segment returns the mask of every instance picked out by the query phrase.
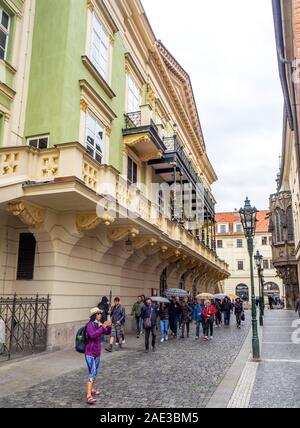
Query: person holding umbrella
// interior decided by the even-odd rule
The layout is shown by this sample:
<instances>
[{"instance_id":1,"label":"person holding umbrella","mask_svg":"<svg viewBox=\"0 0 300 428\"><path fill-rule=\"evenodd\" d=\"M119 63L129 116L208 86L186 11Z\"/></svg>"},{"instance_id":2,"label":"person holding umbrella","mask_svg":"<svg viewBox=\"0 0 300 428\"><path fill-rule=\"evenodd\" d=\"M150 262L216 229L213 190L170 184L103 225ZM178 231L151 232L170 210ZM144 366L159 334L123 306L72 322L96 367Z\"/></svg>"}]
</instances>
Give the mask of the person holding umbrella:
<instances>
[{"instance_id":1,"label":"person holding umbrella","mask_svg":"<svg viewBox=\"0 0 300 428\"><path fill-rule=\"evenodd\" d=\"M157 333L156 328L158 309L159 309L157 305L153 304L152 299L147 297L146 302L146 303L143 307L141 313L141 317L143 320L145 332L145 345L146 353L150 352L149 351L149 343L150 333L152 333L152 347L154 353L156 350L155 343L156 345L156 337Z\"/></svg>"},{"instance_id":2,"label":"person holding umbrella","mask_svg":"<svg viewBox=\"0 0 300 428\"><path fill-rule=\"evenodd\" d=\"M175 339L177 336L177 332L179 319L181 311L181 307L180 303L174 295L171 300L171 301L169 309L169 316L170 326L172 333Z\"/></svg>"},{"instance_id":3,"label":"person holding umbrella","mask_svg":"<svg viewBox=\"0 0 300 428\"><path fill-rule=\"evenodd\" d=\"M237 298L234 307L234 312L236 317L237 327L237 328L241 328L241 321L243 310L243 304L241 299L239 298Z\"/></svg>"}]
</instances>

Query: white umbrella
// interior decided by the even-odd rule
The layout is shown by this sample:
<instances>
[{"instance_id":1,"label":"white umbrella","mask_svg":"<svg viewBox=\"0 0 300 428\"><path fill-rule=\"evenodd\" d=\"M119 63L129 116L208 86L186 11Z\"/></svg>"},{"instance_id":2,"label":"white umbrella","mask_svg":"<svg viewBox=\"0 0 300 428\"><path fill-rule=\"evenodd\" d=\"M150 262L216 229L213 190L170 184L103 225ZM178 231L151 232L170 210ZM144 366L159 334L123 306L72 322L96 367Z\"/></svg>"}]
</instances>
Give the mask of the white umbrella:
<instances>
[{"instance_id":1,"label":"white umbrella","mask_svg":"<svg viewBox=\"0 0 300 428\"><path fill-rule=\"evenodd\" d=\"M214 299L222 300L226 298L227 297L229 297L225 294L221 293L217 294L216 294L212 297L214 297Z\"/></svg>"},{"instance_id":2,"label":"white umbrella","mask_svg":"<svg viewBox=\"0 0 300 428\"><path fill-rule=\"evenodd\" d=\"M164 303L170 303L169 299L168 299L164 297L158 296L155 296L151 297L151 299L153 302Z\"/></svg>"},{"instance_id":3,"label":"white umbrella","mask_svg":"<svg viewBox=\"0 0 300 428\"><path fill-rule=\"evenodd\" d=\"M184 298L188 296L188 295L187 291L181 289L171 288L173 289L169 288L171 289L166 289L165 292L166 297L180 297Z\"/></svg>"}]
</instances>

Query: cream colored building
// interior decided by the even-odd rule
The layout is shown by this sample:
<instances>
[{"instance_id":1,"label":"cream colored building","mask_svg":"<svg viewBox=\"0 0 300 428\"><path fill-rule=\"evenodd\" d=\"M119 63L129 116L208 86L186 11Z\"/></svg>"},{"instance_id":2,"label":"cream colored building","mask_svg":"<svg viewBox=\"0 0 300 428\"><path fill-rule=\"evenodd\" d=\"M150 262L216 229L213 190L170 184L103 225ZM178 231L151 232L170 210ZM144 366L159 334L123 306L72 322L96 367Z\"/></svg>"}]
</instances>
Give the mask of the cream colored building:
<instances>
[{"instance_id":1,"label":"cream colored building","mask_svg":"<svg viewBox=\"0 0 300 428\"><path fill-rule=\"evenodd\" d=\"M222 282L228 275L228 265L216 255L214 243L214 200L212 186L217 177L208 157L189 76L163 45L155 37L139 0L107 2L79 0L76 9L70 0L45 2L24 0L24 14L31 12L29 40L31 63L23 86L29 89L17 95L19 75L24 77L24 70L12 54L12 66L16 67L11 94L13 100L9 114L14 118L14 109L19 110L19 96L26 108L18 140L7 116L7 122L0 144L0 296L9 296L16 292L18 296L50 295L51 301L48 322L48 347L72 345L74 341L74 332L87 319L90 308L95 306L103 295L119 296L128 313L139 294L164 293L166 287L182 287L194 294L201 291L222 292ZM184 211L184 194L170 189L172 184L190 184L192 206L197 208L198 198L200 209L192 228L190 215ZM10 44L18 51L19 41L8 34ZM58 27L52 26L55 19L61 20ZM67 42L57 50L60 40ZM8 57L1 64L7 67Z\"/></svg>"},{"instance_id":2,"label":"cream colored building","mask_svg":"<svg viewBox=\"0 0 300 428\"><path fill-rule=\"evenodd\" d=\"M218 255L229 264L230 277L224 281L224 285L225 293L239 295L246 298L251 302L250 262L247 247L247 242L243 231L238 211L229 213L216 213L217 226L216 241ZM271 233L268 231L269 221L267 215L268 211L260 211L258 214L258 219L254 241L254 254L258 250L263 257L263 261L265 289L269 291L279 291L280 297L284 297L284 291L282 285L282 280L278 277L272 263ZM259 297L259 285L258 272L254 261L255 295Z\"/></svg>"}]
</instances>

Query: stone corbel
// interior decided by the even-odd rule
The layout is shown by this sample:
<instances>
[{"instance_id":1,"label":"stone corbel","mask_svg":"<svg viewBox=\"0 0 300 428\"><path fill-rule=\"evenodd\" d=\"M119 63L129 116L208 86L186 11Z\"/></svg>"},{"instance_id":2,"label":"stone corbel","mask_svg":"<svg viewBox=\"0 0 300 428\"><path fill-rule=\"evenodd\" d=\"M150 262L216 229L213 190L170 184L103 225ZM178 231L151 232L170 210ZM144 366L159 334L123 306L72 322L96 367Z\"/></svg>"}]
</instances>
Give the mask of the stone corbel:
<instances>
[{"instance_id":1,"label":"stone corbel","mask_svg":"<svg viewBox=\"0 0 300 428\"><path fill-rule=\"evenodd\" d=\"M117 227L115 228L109 228L108 231L108 237L111 241L116 242L121 241L129 237L134 238L138 235L139 235L139 231L137 228L131 227L132 228L124 227Z\"/></svg>"},{"instance_id":2,"label":"stone corbel","mask_svg":"<svg viewBox=\"0 0 300 428\"><path fill-rule=\"evenodd\" d=\"M26 225L34 228L40 226L44 222L45 218L46 211L44 208L31 204L26 201L19 201L17 202L12 202L8 203L7 210L9 212L20 219Z\"/></svg>"},{"instance_id":3,"label":"stone corbel","mask_svg":"<svg viewBox=\"0 0 300 428\"><path fill-rule=\"evenodd\" d=\"M156 238L144 236L145 237L140 237L135 239L133 242L133 248L136 250L138 250L148 246L152 248L158 243L156 242L158 242Z\"/></svg>"},{"instance_id":4,"label":"stone corbel","mask_svg":"<svg viewBox=\"0 0 300 428\"><path fill-rule=\"evenodd\" d=\"M96 228L99 224L104 224L107 226L111 225L114 221L115 219L107 213L105 213L100 216L98 216L96 212L87 212L89 213L85 213L77 214L76 219L76 226L77 228L80 232L92 230Z\"/></svg>"}]
</instances>

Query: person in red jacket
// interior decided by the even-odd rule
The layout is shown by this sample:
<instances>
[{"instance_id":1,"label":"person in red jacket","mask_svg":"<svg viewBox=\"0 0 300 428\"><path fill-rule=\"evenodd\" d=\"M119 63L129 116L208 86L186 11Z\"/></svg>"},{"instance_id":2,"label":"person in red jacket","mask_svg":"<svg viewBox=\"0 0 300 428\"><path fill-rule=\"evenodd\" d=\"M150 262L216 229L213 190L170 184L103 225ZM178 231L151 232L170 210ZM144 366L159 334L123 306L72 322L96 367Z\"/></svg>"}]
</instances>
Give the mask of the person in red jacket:
<instances>
[{"instance_id":1,"label":"person in red jacket","mask_svg":"<svg viewBox=\"0 0 300 428\"><path fill-rule=\"evenodd\" d=\"M207 300L203 309L202 316L204 320L205 324L205 340L213 339L213 327L215 319L216 311L215 306L208 300ZM209 338L209 334L210 332L210 336Z\"/></svg>"}]
</instances>

